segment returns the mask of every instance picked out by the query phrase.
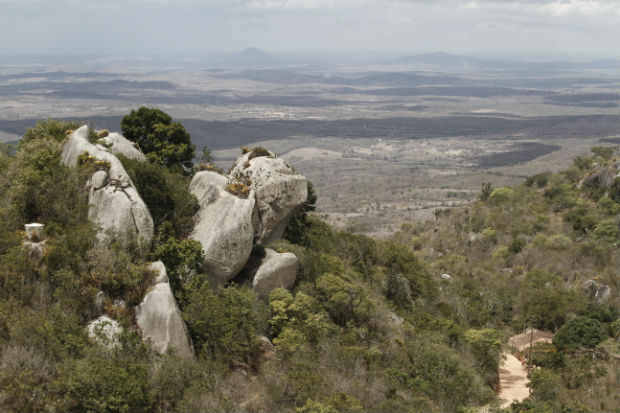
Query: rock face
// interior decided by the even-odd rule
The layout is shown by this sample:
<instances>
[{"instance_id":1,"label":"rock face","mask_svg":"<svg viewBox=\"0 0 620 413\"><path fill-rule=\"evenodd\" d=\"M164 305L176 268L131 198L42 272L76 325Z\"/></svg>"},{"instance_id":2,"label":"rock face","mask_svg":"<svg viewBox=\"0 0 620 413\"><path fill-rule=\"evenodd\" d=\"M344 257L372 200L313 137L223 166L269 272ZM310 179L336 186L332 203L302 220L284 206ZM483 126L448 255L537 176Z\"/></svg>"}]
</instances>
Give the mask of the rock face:
<instances>
[{"instance_id":1,"label":"rock face","mask_svg":"<svg viewBox=\"0 0 620 413\"><path fill-rule=\"evenodd\" d=\"M278 287L289 289L293 287L296 278L298 267L298 261L296 256L291 253L278 253L270 249L266 249L266 254L261 263L254 277L252 288L259 296L263 300L267 300L271 291Z\"/></svg>"},{"instance_id":2,"label":"rock face","mask_svg":"<svg viewBox=\"0 0 620 413\"><path fill-rule=\"evenodd\" d=\"M591 279L582 283L582 289L588 294L590 299L594 299L599 303L603 303L608 300L611 294L611 288L604 284L600 284L596 281Z\"/></svg>"},{"instance_id":3,"label":"rock face","mask_svg":"<svg viewBox=\"0 0 620 413\"><path fill-rule=\"evenodd\" d=\"M135 145L134 147L134 142L130 141L120 134L118 133L111 133L101 139L113 154L119 154L124 156L130 159L134 159L140 161L146 161L146 157Z\"/></svg>"},{"instance_id":4,"label":"rock face","mask_svg":"<svg viewBox=\"0 0 620 413\"><path fill-rule=\"evenodd\" d=\"M112 319L105 314L90 322L87 326L88 337L94 342L107 348L111 348L119 346L119 342L118 337L122 331L122 329L116 320Z\"/></svg>"},{"instance_id":5,"label":"rock face","mask_svg":"<svg viewBox=\"0 0 620 413\"><path fill-rule=\"evenodd\" d=\"M605 285L601 285L597 290L595 294L595 300L599 303L603 303L608 300L611 294L611 289L609 286Z\"/></svg>"},{"instance_id":6,"label":"rock face","mask_svg":"<svg viewBox=\"0 0 620 413\"><path fill-rule=\"evenodd\" d=\"M194 354L192 345L184 322L177 305L169 283L166 282L157 284L146 294L141 304L136 307L136 320L138 325L142 332L143 340L150 339L153 349L163 354L170 348L178 355L182 357L193 357Z\"/></svg>"},{"instance_id":7,"label":"rock face","mask_svg":"<svg viewBox=\"0 0 620 413\"><path fill-rule=\"evenodd\" d=\"M605 189L609 189L612 185L615 178L620 177L620 161L616 161L611 165L599 169L595 172L591 174L582 181L579 185L583 185L593 187L599 187Z\"/></svg>"},{"instance_id":8,"label":"rock face","mask_svg":"<svg viewBox=\"0 0 620 413\"><path fill-rule=\"evenodd\" d=\"M307 200L307 179L296 171L288 162L281 158L277 157L272 153L268 156L257 156L252 158L254 152L250 151L236 160L229 175L231 179L243 182L251 182L250 187L256 194L260 224L257 229L258 243L266 244L280 238L290 220L302 207Z\"/></svg>"},{"instance_id":9,"label":"rock face","mask_svg":"<svg viewBox=\"0 0 620 413\"><path fill-rule=\"evenodd\" d=\"M233 278L242 269L250 255L253 246L254 232L253 218L255 214L255 199L253 191L249 193L247 198L241 198L228 192L226 188L228 184L227 178L215 172L209 171L202 171L195 174L189 186L189 192L197 197L200 208L195 218L196 222L194 229L189 237L200 242L205 256L205 268L209 276L217 283L223 283Z\"/></svg>"},{"instance_id":10,"label":"rock face","mask_svg":"<svg viewBox=\"0 0 620 413\"><path fill-rule=\"evenodd\" d=\"M170 281L169 280L165 266L162 261L158 260L158 261L153 262L149 265L149 269L152 271L156 272L158 274L155 278L153 282L155 284L163 283L167 283Z\"/></svg>"},{"instance_id":11,"label":"rock face","mask_svg":"<svg viewBox=\"0 0 620 413\"><path fill-rule=\"evenodd\" d=\"M152 242L154 231L153 221L147 207L138 193L124 167L115 155L103 146L91 144L87 139L88 133L88 126L82 126L70 135L68 141L64 144L61 155L61 162L68 166L77 166L79 157L87 153L91 157L90 161L99 165L100 169L93 174L89 182L89 201L90 207L88 213L89 219L100 226L99 239L104 242L110 233L128 237L125 239L136 239L141 246L149 246Z\"/></svg>"}]
</instances>

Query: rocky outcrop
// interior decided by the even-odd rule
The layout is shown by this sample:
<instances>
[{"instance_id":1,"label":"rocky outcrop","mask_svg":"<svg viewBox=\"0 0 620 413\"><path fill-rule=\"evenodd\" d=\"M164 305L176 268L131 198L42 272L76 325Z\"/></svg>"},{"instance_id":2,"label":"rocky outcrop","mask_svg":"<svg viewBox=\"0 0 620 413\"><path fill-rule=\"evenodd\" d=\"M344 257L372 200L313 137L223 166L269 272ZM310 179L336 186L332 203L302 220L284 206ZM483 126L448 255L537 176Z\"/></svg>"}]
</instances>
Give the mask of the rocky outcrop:
<instances>
[{"instance_id":1,"label":"rocky outcrop","mask_svg":"<svg viewBox=\"0 0 620 413\"><path fill-rule=\"evenodd\" d=\"M92 162L98 169L91 177L88 184L89 190L89 201L90 207L88 213L89 220L100 226L99 239L104 242L109 235L119 235L128 240L135 239L141 246L149 246L152 242L154 231L153 221L147 207L138 193L124 167L115 155L102 145L91 144L88 140L88 126L83 126L71 133L63 147L61 155L61 162L68 166L77 166L80 159L86 162Z\"/></svg>"},{"instance_id":2,"label":"rocky outcrop","mask_svg":"<svg viewBox=\"0 0 620 413\"><path fill-rule=\"evenodd\" d=\"M142 336L144 340L150 340L153 349L162 354L171 349L178 355L182 357L193 357L194 353L187 329L177 305L169 283L165 282L156 284L153 288L148 291L140 305L136 307L136 318L137 324L142 332Z\"/></svg>"},{"instance_id":3,"label":"rocky outcrop","mask_svg":"<svg viewBox=\"0 0 620 413\"><path fill-rule=\"evenodd\" d=\"M87 329L88 337L94 342L105 347L110 348L116 347L120 345L118 337L121 333L122 329L117 321L111 318L106 315L102 315L88 324Z\"/></svg>"},{"instance_id":4,"label":"rocky outcrop","mask_svg":"<svg viewBox=\"0 0 620 413\"><path fill-rule=\"evenodd\" d=\"M611 288L604 284L600 284L595 280L591 279L582 283L582 288L586 294L588 294L589 298L594 300L599 303L603 303L607 301L611 294Z\"/></svg>"},{"instance_id":5,"label":"rocky outcrop","mask_svg":"<svg viewBox=\"0 0 620 413\"><path fill-rule=\"evenodd\" d=\"M165 283L170 282L168 277L166 268L162 261L158 260L158 261L153 262L149 265L149 269L157 274L153 281L154 284Z\"/></svg>"},{"instance_id":6,"label":"rocky outcrop","mask_svg":"<svg viewBox=\"0 0 620 413\"><path fill-rule=\"evenodd\" d=\"M264 152L264 156L259 156L252 150L243 155L234 163L229 176L234 181L247 182L256 195L260 225L256 228L258 237L257 241L261 244L266 244L281 237L289 221L303 206L307 199L307 179L296 171L287 161L274 155L270 152Z\"/></svg>"},{"instance_id":7,"label":"rocky outcrop","mask_svg":"<svg viewBox=\"0 0 620 413\"><path fill-rule=\"evenodd\" d=\"M266 249L266 254L261 263L253 279L252 288L258 295L262 299L266 301L269 297L269 293L274 289L280 287L287 289L291 289L295 283L298 267L298 261L296 256L291 253L278 253L270 249Z\"/></svg>"},{"instance_id":8,"label":"rocky outcrop","mask_svg":"<svg viewBox=\"0 0 620 413\"><path fill-rule=\"evenodd\" d=\"M108 135L100 139L103 143L113 154L118 155L122 155L130 159L134 159L140 161L146 161L146 157L136 146L134 142L130 141L120 134L118 133L109 133Z\"/></svg>"},{"instance_id":9,"label":"rocky outcrop","mask_svg":"<svg viewBox=\"0 0 620 413\"><path fill-rule=\"evenodd\" d=\"M600 167L594 172L588 176L579 184L588 187L601 188L605 190L609 189L613 185L614 179L620 177L620 161L617 161L612 164L608 166L604 167Z\"/></svg>"},{"instance_id":10,"label":"rocky outcrop","mask_svg":"<svg viewBox=\"0 0 620 413\"><path fill-rule=\"evenodd\" d=\"M195 174L189 186L189 192L197 197L200 207L195 219L195 227L189 237L200 242L204 253L204 262L206 272L215 283L220 284L232 279L242 269L249 257L253 246L254 232L253 218L255 214L255 198L252 190L245 199L227 192L228 181L226 177L211 171L202 171Z\"/></svg>"}]
</instances>

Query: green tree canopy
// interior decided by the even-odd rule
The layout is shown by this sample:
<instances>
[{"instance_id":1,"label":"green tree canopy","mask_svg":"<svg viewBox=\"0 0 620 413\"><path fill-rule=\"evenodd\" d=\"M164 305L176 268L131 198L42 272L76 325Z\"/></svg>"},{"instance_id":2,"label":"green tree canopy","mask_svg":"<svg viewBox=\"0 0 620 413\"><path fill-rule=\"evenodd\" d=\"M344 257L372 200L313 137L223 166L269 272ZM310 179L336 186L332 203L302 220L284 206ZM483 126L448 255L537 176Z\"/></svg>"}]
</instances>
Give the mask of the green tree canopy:
<instances>
[{"instance_id":1,"label":"green tree canopy","mask_svg":"<svg viewBox=\"0 0 620 413\"><path fill-rule=\"evenodd\" d=\"M137 142L142 150L147 156L151 162L157 162L170 167L180 167L185 170L190 169L195 155L195 146L191 142L190 135L180 123L172 122L172 118L164 112L155 108L141 107L137 110L133 110L121 120L121 129L124 136L131 141Z\"/></svg>"}]
</instances>

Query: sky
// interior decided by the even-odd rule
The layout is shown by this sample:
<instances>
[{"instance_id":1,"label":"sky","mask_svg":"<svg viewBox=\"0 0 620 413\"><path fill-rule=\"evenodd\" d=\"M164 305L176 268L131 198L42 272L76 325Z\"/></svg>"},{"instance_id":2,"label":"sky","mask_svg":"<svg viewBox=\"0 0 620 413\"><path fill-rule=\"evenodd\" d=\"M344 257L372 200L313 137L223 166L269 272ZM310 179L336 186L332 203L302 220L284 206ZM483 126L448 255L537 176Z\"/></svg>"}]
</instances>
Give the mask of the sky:
<instances>
[{"instance_id":1,"label":"sky","mask_svg":"<svg viewBox=\"0 0 620 413\"><path fill-rule=\"evenodd\" d=\"M149 55L154 54L188 55L236 52L252 46L271 53L291 53L357 51L380 51L406 55L439 51L458 54L481 55L513 55L534 56L579 55L597 57L618 57L620 53L620 0L614 0L253 0L0 0L0 55L37 54Z\"/></svg>"}]
</instances>

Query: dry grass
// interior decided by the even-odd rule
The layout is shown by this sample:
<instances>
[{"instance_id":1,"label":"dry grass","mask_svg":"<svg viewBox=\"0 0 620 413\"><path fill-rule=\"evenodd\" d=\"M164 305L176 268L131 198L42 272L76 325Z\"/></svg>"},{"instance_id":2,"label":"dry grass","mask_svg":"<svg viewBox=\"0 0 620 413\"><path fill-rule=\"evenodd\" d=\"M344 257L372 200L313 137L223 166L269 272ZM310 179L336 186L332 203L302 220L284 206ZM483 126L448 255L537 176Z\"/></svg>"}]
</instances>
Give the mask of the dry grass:
<instances>
[{"instance_id":1,"label":"dry grass","mask_svg":"<svg viewBox=\"0 0 620 413\"><path fill-rule=\"evenodd\" d=\"M247 198L251 190L249 186L244 184L245 183L237 182L233 182L228 184L226 188L228 192L241 198Z\"/></svg>"}]
</instances>

